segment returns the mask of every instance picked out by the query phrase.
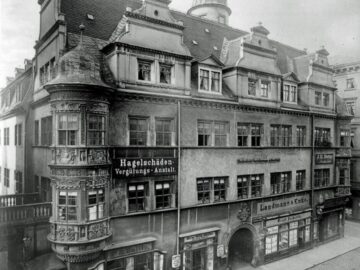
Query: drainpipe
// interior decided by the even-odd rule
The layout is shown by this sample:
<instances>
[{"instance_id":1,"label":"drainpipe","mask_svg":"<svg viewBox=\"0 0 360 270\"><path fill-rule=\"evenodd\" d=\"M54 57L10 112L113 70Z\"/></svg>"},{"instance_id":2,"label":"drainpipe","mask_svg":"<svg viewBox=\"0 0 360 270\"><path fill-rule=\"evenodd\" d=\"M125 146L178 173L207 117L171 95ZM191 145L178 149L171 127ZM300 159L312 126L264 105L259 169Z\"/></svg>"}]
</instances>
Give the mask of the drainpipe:
<instances>
[{"instance_id":1,"label":"drainpipe","mask_svg":"<svg viewBox=\"0 0 360 270\"><path fill-rule=\"evenodd\" d=\"M180 169L181 167L181 149L180 145L181 141L180 139L181 121L181 106L180 101L179 99L177 104L178 122L177 133L178 137L177 140L178 148L177 146L178 158L178 172L177 177L178 175L177 184L177 235L176 253L178 255L180 255L180 219L181 193L180 179L181 175Z\"/></svg>"},{"instance_id":2,"label":"drainpipe","mask_svg":"<svg viewBox=\"0 0 360 270\"><path fill-rule=\"evenodd\" d=\"M314 200L314 171L315 163L314 165L315 159L315 148L314 131L315 133L314 126L314 114L311 114L311 156L310 173L310 177L311 195L311 199L310 197L311 203L311 207L313 215L311 216L315 217L314 214L315 214L316 216L316 212L314 213L314 209L315 205ZM310 238L312 245L313 247L314 245L314 235L313 233L314 229L314 225L312 225L312 231L310 234Z\"/></svg>"}]
</instances>

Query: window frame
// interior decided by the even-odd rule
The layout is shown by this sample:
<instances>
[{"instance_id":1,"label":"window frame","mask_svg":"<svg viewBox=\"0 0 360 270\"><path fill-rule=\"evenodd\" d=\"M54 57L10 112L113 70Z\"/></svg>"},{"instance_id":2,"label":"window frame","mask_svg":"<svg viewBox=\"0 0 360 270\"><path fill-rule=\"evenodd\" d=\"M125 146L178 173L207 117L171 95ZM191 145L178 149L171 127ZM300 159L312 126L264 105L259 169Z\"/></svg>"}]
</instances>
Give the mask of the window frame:
<instances>
[{"instance_id":1,"label":"window frame","mask_svg":"<svg viewBox=\"0 0 360 270\"><path fill-rule=\"evenodd\" d=\"M148 144L149 121L149 117L139 116L130 116L128 117L129 127L129 145L132 146L147 146ZM140 121L144 121L145 130L139 130L137 129L142 126L137 123ZM131 129L131 127L135 124L130 122L132 121L136 121L136 129ZM139 143L141 138L145 139L143 143ZM131 134L136 134L135 139ZM139 134L143 136L140 137L138 136ZM135 141L136 139L136 143L131 143Z\"/></svg>"},{"instance_id":2,"label":"window frame","mask_svg":"<svg viewBox=\"0 0 360 270\"><path fill-rule=\"evenodd\" d=\"M158 181L154 183L155 210L156 209L164 209L171 208L172 206L172 182L168 181ZM164 193L165 187L163 186L168 185L168 193ZM157 194L157 190L161 190L161 194ZM160 189L157 189L158 185L159 186L163 187ZM167 202L167 206L166 204Z\"/></svg>"},{"instance_id":3,"label":"window frame","mask_svg":"<svg viewBox=\"0 0 360 270\"><path fill-rule=\"evenodd\" d=\"M90 221L98 220L104 218L105 216L105 191L104 187L99 189L87 190L87 219ZM92 196L95 194L95 203L90 203L90 200L93 200L94 198L90 198L91 194ZM95 209L95 218L92 218L91 213L92 209Z\"/></svg>"},{"instance_id":4,"label":"window frame","mask_svg":"<svg viewBox=\"0 0 360 270\"><path fill-rule=\"evenodd\" d=\"M8 188L10 187L10 169L6 168L4 168L4 186Z\"/></svg>"},{"instance_id":5,"label":"window frame","mask_svg":"<svg viewBox=\"0 0 360 270\"><path fill-rule=\"evenodd\" d=\"M198 71L198 91L202 93L214 94L221 95L222 93L222 74L221 69L210 68L210 67L199 66ZM201 84L202 86L202 79L204 76L202 75L202 71L206 72L208 73L208 77L204 77L208 79L208 89L202 89ZM218 86L218 91L214 90L212 85L214 80L213 79L213 75L218 73L219 77L216 81L218 81L219 85Z\"/></svg>"},{"instance_id":6,"label":"window frame","mask_svg":"<svg viewBox=\"0 0 360 270\"><path fill-rule=\"evenodd\" d=\"M141 59L137 59L137 81L144 82L153 82L153 73L152 75L154 62L153 60ZM149 80L145 79L144 75L142 73L143 79L140 78L140 72L142 72L142 68L140 68L140 65L148 65L150 69L146 70L145 71L149 73Z\"/></svg>"},{"instance_id":7,"label":"window frame","mask_svg":"<svg viewBox=\"0 0 360 270\"><path fill-rule=\"evenodd\" d=\"M229 177L221 176L219 177L207 177L197 178L196 181L196 185L197 203L200 204L208 204L212 203L225 202L227 199L227 193Z\"/></svg>"},{"instance_id":8,"label":"window frame","mask_svg":"<svg viewBox=\"0 0 360 270\"><path fill-rule=\"evenodd\" d=\"M271 81L267 80L260 80L260 97L263 98L269 98L269 95L271 91Z\"/></svg>"},{"instance_id":9,"label":"window frame","mask_svg":"<svg viewBox=\"0 0 360 270\"><path fill-rule=\"evenodd\" d=\"M50 146L52 143L52 128L53 130L52 123L52 116L48 116L40 119L41 125L41 129L40 127L41 133L41 138L40 142L42 146Z\"/></svg>"},{"instance_id":10,"label":"window frame","mask_svg":"<svg viewBox=\"0 0 360 270\"><path fill-rule=\"evenodd\" d=\"M170 64L162 63L160 61L159 66L159 82L160 84L171 85L173 84L173 72L174 66ZM168 69L168 74L167 74L169 77L169 82L162 82L162 70L163 68ZM166 74L165 75L166 77Z\"/></svg>"},{"instance_id":11,"label":"window frame","mask_svg":"<svg viewBox=\"0 0 360 270\"><path fill-rule=\"evenodd\" d=\"M207 120L197 119L197 146L204 147L228 147L228 140L230 131L229 129L230 123L227 121L211 120ZM225 133L218 132L220 131Z\"/></svg>"},{"instance_id":12,"label":"window frame","mask_svg":"<svg viewBox=\"0 0 360 270\"><path fill-rule=\"evenodd\" d=\"M93 146L104 146L106 143L106 141L107 119L105 115L92 113L87 115L87 126L86 128L87 144ZM90 128L90 125L97 126L94 128ZM97 120L102 119L99 121ZM96 121L93 120L96 119Z\"/></svg>"},{"instance_id":13,"label":"window frame","mask_svg":"<svg viewBox=\"0 0 360 270\"><path fill-rule=\"evenodd\" d=\"M79 217L79 191L75 190L59 190L57 194L58 194L58 198L57 203L58 201L57 210L57 220L61 221L62 222L74 222L78 221ZM65 198L65 203L64 204L59 201L63 200L60 196L64 197L61 193L65 193ZM65 217L63 220L60 216L62 211L65 211L64 215ZM69 209L71 209L75 210L74 212L70 213L69 214ZM76 203L72 204L68 202L73 201ZM69 217L76 217L70 219ZM71 196L73 198L68 198ZM59 210L63 208L61 211Z\"/></svg>"},{"instance_id":14,"label":"window frame","mask_svg":"<svg viewBox=\"0 0 360 270\"><path fill-rule=\"evenodd\" d=\"M238 191L237 198L240 199L257 198L262 196L263 190L264 178L264 174L251 174L247 175L238 175L237 178L237 193ZM246 179L246 183L244 186L244 179ZM238 192L241 191L241 194Z\"/></svg>"},{"instance_id":15,"label":"window frame","mask_svg":"<svg viewBox=\"0 0 360 270\"><path fill-rule=\"evenodd\" d=\"M286 171L288 172L279 172L271 173L270 176L270 189L271 195L288 193L289 192L291 191L292 175L292 172L290 171ZM275 179L276 183L272 183L274 182Z\"/></svg>"},{"instance_id":16,"label":"window frame","mask_svg":"<svg viewBox=\"0 0 360 270\"><path fill-rule=\"evenodd\" d=\"M314 132L314 145L317 147L326 146L324 147L331 146L332 143L331 138L331 128L329 128L315 127Z\"/></svg>"},{"instance_id":17,"label":"window frame","mask_svg":"<svg viewBox=\"0 0 360 270\"><path fill-rule=\"evenodd\" d=\"M355 83L354 78L347 78L346 81L346 89L355 89Z\"/></svg>"},{"instance_id":18,"label":"window frame","mask_svg":"<svg viewBox=\"0 0 360 270\"><path fill-rule=\"evenodd\" d=\"M58 145L65 146L70 146L77 145L79 144L79 140L80 122L80 117L79 113L62 113L58 115L57 122L57 139ZM65 136L65 144L61 143L60 142L60 133L64 132ZM66 120L65 122L61 122L61 118L62 116L66 116ZM68 121L70 120L68 119L72 117L76 117L73 120L76 118L76 122L72 121ZM61 123L65 123L66 127L60 128ZM69 125L73 125L74 124L74 122L76 127L69 127ZM72 138L71 138L72 136L74 140L72 144Z\"/></svg>"},{"instance_id":19,"label":"window frame","mask_svg":"<svg viewBox=\"0 0 360 270\"><path fill-rule=\"evenodd\" d=\"M9 146L10 144L10 129L9 127L5 127L4 130L4 146Z\"/></svg>"},{"instance_id":20,"label":"window frame","mask_svg":"<svg viewBox=\"0 0 360 270\"><path fill-rule=\"evenodd\" d=\"M297 104L298 100L297 93L298 95L298 88L295 84L287 82L285 83L284 81L282 92L282 101L286 103ZM284 90L287 88L288 88L286 91ZM287 95L284 94L287 93Z\"/></svg>"},{"instance_id":21,"label":"window frame","mask_svg":"<svg viewBox=\"0 0 360 270\"><path fill-rule=\"evenodd\" d=\"M156 117L155 120L155 145L158 146L170 146L173 144L174 124L174 119L172 118L166 118ZM164 122L168 122L169 128L169 129L167 132L164 127ZM166 142L165 136L168 136L168 144L164 143ZM158 130L159 125L158 125L161 121L161 130Z\"/></svg>"},{"instance_id":22,"label":"window frame","mask_svg":"<svg viewBox=\"0 0 360 270\"><path fill-rule=\"evenodd\" d=\"M301 147L306 145L306 126L296 126L296 145Z\"/></svg>"},{"instance_id":23,"label":"window frame","mask_svg":"<svg viewBox=\"0 0 360 270\"><path fill-rule=\"evenodd\" d=\"M314 172L314 187L317 188L327 187L330 186L330 169L328 168L323 168L321 169L315 169ZM326 176L325 174L326 171Z\"/></svg>"},{"instance_id":24,"label":"window frame","mask_svg":"<svg viewBox=\"0 0 360 270\"><path fill-rule=\"evenodd\" d=\"M140 182L138 183L128 183L127 186L127 205L128 213L146 212L146 199L148 184L145 182ZM132 206L131 208L130 205L134 205L134 204L129 202L131 201L135 201L135 210ZM130 192L132 192L135 191L135 196L130 196ZM135 187L135 189L130 191L130 187ZM140 190L143 193L141 197L139 194ZM142 191L140 188L142 185Z\"/></svg>"},{"instance_id":25,"label":"window frame","mask_svg":"<svg viewBox=\"0 0 360 270\"><path fill-rule=\"evenodd\" d=\"M297 170L296 173L296 191L304 190L305 189L306 179L306 170Z\"/></svg>"}]
</instances>

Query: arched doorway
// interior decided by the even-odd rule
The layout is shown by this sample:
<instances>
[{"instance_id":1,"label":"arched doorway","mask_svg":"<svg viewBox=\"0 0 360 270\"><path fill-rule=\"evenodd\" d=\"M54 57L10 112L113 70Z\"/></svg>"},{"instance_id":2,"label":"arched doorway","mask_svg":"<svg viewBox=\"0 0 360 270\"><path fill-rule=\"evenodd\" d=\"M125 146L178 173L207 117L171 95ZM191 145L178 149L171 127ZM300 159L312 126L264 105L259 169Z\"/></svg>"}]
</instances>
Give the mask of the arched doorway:
<instances>
[{"instance_id":1,"label":"arched doorway","mask_svg":"<svg viewBox=\"0 0 360 270\"><path fill-rule=\"evenodd\" d=\"M250 229L246 228L240 228L233 234L230 240L228 248L228 259L229 265L231 265L233 269L237 269L242 266L250 264L253 258L254 254L254 237L253 233Z\"/></svg>"}]
</instances>

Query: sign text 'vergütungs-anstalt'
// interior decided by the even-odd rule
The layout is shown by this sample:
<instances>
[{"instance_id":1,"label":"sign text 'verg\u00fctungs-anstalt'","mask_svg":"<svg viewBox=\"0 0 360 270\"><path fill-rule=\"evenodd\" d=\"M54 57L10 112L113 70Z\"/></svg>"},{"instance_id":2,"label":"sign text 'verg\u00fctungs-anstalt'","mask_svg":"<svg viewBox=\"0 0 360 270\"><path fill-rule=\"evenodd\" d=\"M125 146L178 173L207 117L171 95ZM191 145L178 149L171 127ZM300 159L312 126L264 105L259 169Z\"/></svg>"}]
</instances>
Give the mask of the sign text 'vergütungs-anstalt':
<instances>
[{"instance_id":1,"label":"sign text 'verg\u00fctungs-anstalt'","mask_svg":"<svg viewBox=\"0 0 360 270\"><path fill-rule=\"evenodd\" d=\"M176 158L121 158L113 160L113 164L115 177L119 178L128 177L154 176L167 175L175 175L177 172L176 167L177 161L176 163Z\"/></svg>"}]
</instances>

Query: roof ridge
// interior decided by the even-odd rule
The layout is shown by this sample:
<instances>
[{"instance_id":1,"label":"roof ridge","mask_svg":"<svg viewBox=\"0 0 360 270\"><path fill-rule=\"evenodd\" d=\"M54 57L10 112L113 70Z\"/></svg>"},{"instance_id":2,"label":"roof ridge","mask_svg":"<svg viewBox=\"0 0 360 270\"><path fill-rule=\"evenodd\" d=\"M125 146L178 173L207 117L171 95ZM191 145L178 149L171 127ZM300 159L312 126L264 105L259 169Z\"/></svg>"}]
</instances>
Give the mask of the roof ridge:
<instances>
[{"instance_id":1,"label":"roof ridge","mask_svg":"<svg viewBox=\"0 0 360 270\"><path fill-rule=\"evenodd\" d=\"M306 54L306 52L305 51L292 46L281 42L276 40L270 39L268 40L271 42L278 43L280 45L288 48L291 49L295 50L299 52L304 53L305 56Z\"/></svg>"}]
</instances>

